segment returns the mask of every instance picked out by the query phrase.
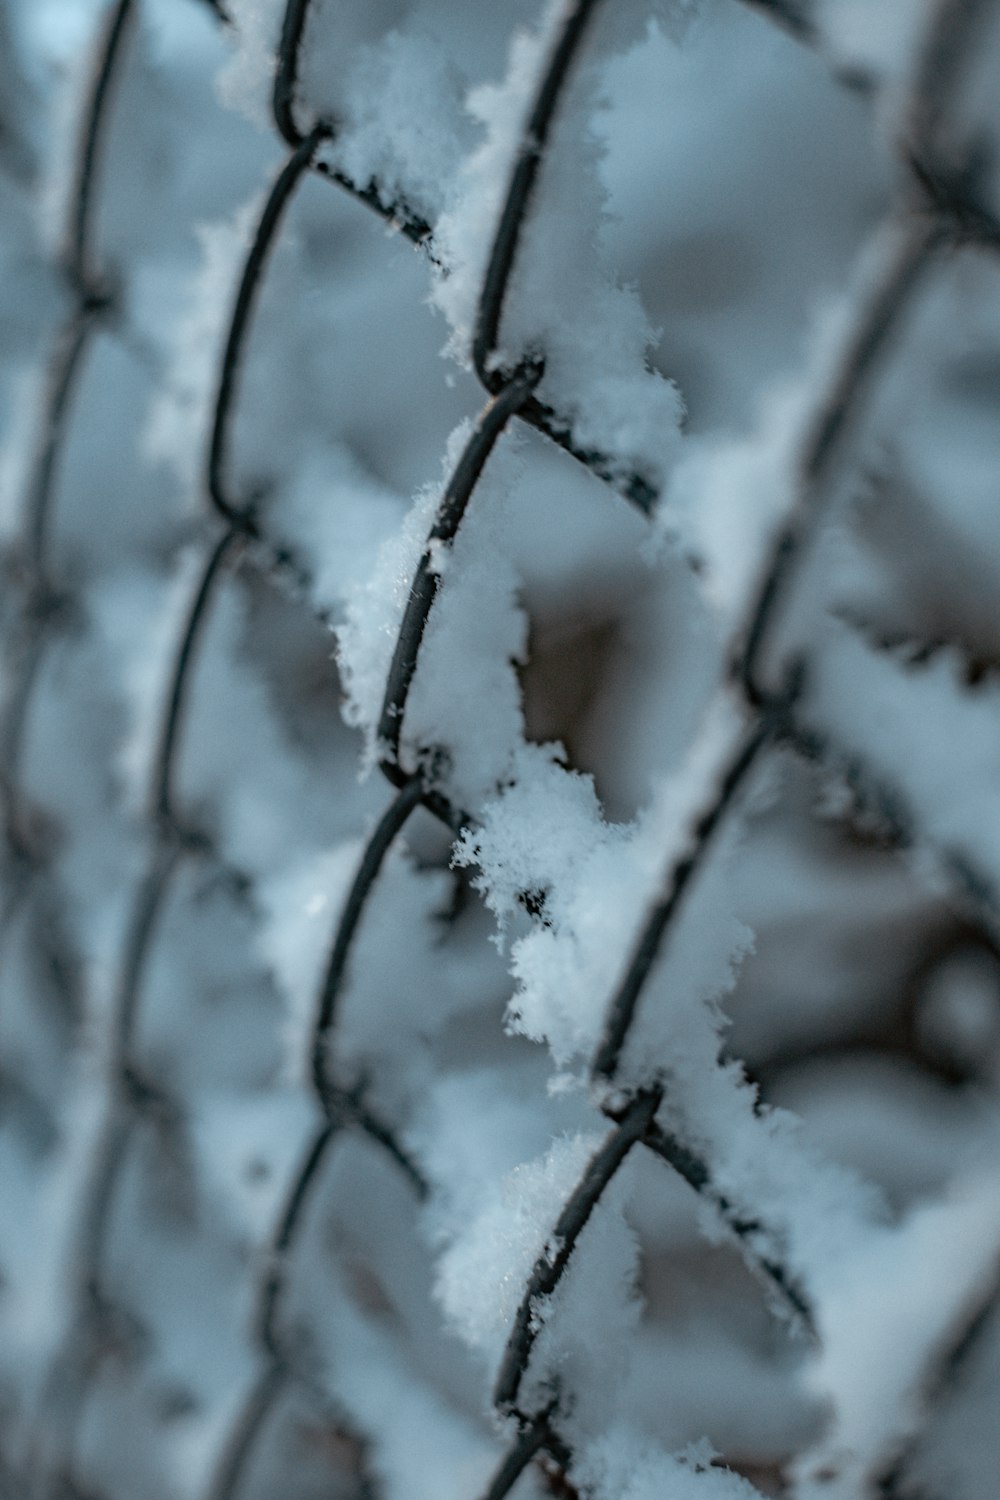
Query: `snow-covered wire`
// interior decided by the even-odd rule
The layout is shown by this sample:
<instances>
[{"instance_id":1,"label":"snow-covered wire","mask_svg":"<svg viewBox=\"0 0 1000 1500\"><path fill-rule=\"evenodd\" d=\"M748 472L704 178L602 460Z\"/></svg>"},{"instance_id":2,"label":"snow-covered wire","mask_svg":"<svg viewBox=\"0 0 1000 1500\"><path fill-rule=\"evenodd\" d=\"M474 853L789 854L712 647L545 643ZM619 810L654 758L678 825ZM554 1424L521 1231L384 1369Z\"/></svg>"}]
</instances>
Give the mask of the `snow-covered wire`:
<instances>
[{"instance_id":1,"label":"snow-covered wire","mask_svg":"<svg viewBox=\"0 0 1000 1500\"><path fill-rule=\"evenodd\" d=\"M947 0L936 8L915 86L914 126L900 151L908 170L879 237L881 269L860 301L841 361L803 428L796 490L765 554L755 589L733 631L729 676L716 691L733 725L706 785L693 797L683 835L636 926L635 945L609 1003L591 1070L597 1106L613 1124L552 1220L550 1235L523 1285L493 1390L498 1415L518 1429L486 1493L499 1500L539 1457L571 1483L577 1455L565 1430L573 1394L547 1378L522 1406L521 1396L544 1321L539 1308L559 1290L592 1214L635 1145L641 1145L691 1187L799 1320L815 1332L809 1288L773 1248L782 1236L717 1185L714 1161L683 1119L656 1118L670 1098L670 1069L662 1058L638 1085L624 1064L647 983L682 920L688 899L767 751L782 744L845 775L882 806L899 844L920 838L920 815L799 714L809 657L794 651L773 675L767 672L782 611L825 519L852 430L928 274L956 243L994 250L1000 239L970 174L941 159L938 137L979 10ZM252 1295L251 1335L258 1367L220 1442L207 1500L232 1500L243 1488L265 1423L290 1383L327 1402L281 1321L307 1212L335 1141L352 1130L376 1145L420 1200L428 1187L417 1157L368 1101L366 1086L339 1071L336 1029L354 946L388 857L412 814L422 807L453 833L474 829L480 812L451 794L447 737L414 748L403 741L404 718L433 612L449 588L446 561L500 438L516 418L536 426L646 510L657 489L637 471L623 480L603 454L576 449L566 425L536 395L547 353L541 342L516 369L503 368L498 358L507 289L544 174L546 143L596 0L568 4L546 57L512 170L480 292L471 356L490 398L452 468L415 571L394 644L377 728L379 769L396 790L363 848L333 932L309 1030L309 1080L316 1121L280 1195ZM297 121L299 60L310 0L290 0L284 11L272 102L274 123L288 150L254 226L227 329L218 375L203 487L211 522L200 545L197 572L162 686L145 808L146 865L132 893L101 1050L102 1118L95 1136L74 1239L75 1284L70 1325L42 1399L35 1457L43 1495L77 1483L76 1452L87 1391L116 1315L105 1269L112 1208L136 1125L148 1119L165 1131L184 1126L166 1086L139 1066L133 1051L144 983L177 874L187 862L223 863L212 836L193 819L178 791L192 680L210 613L225 579L249 556L277 574L282 559L260 497L236 492L230 448L253 313L285 211L309 171L326 175L433 256L432 226L400 197L389 202L376 182L355 183L321 156L336 134L336 122L322 118L305 132ZM45 579L51 479L79 359L108 299L91 265L92 189L105 104L130 6L116 6L86 127L71 228L70 279L81 294L68 324L45 421L47 434L30 505L33 572ZM4 737L9 827L21 735L38 662L28 652ZM956 884L980 896L986 917L995 908L990 883L961 852L943 849L941 861ZM965 1329L942 1377L928 1382L928 1400L945 1385L971 1336ZM809 29L797 6L768 7L805 36ZM544 899L525 889L521 904L540 916ZM351 1420L343 1426L362 1453L367 1437ZM887 1495L901 1465L898 1456L881 1481ZM37 652L43 635L32 615L29 645ZM948 66L927 70L930 56L945 57ZM981 1326L985 1302L967 1326Z\"/></svg>"}]
</instances>

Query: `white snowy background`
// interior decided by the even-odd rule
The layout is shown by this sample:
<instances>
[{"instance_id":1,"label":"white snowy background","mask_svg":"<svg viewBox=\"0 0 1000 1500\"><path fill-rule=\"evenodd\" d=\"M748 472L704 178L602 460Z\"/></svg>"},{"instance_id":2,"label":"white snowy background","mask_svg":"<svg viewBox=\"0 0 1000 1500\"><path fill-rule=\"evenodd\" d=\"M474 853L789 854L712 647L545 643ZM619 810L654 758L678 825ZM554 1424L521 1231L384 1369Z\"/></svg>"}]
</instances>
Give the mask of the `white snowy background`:
<instances>
[{"instance_id":1,"label":"white snowy background","mask_svg":"<svg viewBox=\"0 0 1000 1500\"><path fill-rule=\"evenodd\" d=\"M560 12L531 0L313 0L301 56L300 118L341 122L323 157L431 223L433 261L321 175L303 178L268 265L241 375L231 454L238 491L263 494L264 529L287 568L252 548L216 591L196 663L178 760L178 794L213 841L173 874L140 982L129 1056L167 1102L132 1131L113 1183L100 1295L112 1305L85 1359L71 1443L60 1398L87 1299L75 1266L109 1086L109 1034L130 916L153 839L146 798L158 716L212 520L202 474L221 351L255 219L285 152L269 118L279 0L229 0L230 27L199 0L140 0L117 81L97 175L94 242L116 303L87 346L54 471L50 566L73 600L39 656L17 777L47 849L40 871L6 857L0 932L0 1494L210 1500L238 1417L268 1361L254 1322L282 1200L318 1124L306 1074L316 995L340 908L389 789L374 766L379 708L396 632L436 499L484 398L469 365L476 300L511 160ZM526 1279L607 1125L588 1086L588 1062L647 910L735 730L721 683L759 560L790 497L814 410L857 317L900 200L912 75L933 6L918 0L814 0L803 39L739 0L604 0L561 101L501 324L505 356L545 351L541 394L620 478L638 467L661 495L650 517L542 436L515 421L499 442L447 559L407 712L403 747L444 746L448 794L477 820L457 843L421 810L393 846L363 918L332 1042L336 1075L391 1123L429 1188L422 1203L396 1162L356 1129L334 1141L290 1259L278 1320L298 1367L260 1416L240 1496L475 1500L514 1439L489 1394ZM570 1472L531 1464L516 1493L616 1500L861 1499L996 1500L1000 1317L987 1313L1000 1276L1000 926L957 869L1000 883L1000 252L964 245L933 262L877 372L836 473L829 520L797 577L785 629L810 653L806 721L893 790L911 835L904 849L832 769L771 749L728 818L644 992L622 1065L624 1084L666 1081L662 1120L710 1164L713 1185L751 1231L744 1244L666 1163L636 1147L598 1205L540 1322L523 1399L556 1390ZM6 0L0 16L0 531L6 716L22 682L17 565L47 376L73 298L58 272L58 241L102 6L87 0ZM982 148L986 207L1000 211L1000 9L987 5L948 131ZM780 1261L812 1310L813 1329L788 1314L754 1263ZM942 1377L938 1369L981 1309L977 1341Z\"/></svg>"}]
</instances>

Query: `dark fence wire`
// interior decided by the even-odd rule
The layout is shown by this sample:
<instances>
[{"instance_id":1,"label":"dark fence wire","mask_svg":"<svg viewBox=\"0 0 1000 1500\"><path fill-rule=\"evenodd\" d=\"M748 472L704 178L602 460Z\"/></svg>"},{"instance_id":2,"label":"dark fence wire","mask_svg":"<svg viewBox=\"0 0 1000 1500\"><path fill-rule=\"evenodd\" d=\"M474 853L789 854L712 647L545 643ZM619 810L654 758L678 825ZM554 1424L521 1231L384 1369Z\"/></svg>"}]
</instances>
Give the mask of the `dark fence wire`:
<instances>
[{"instance_id":1,"label":"dark fence wire","mask_svg":"<svg viewBox=\"0 0 1000 1500\"><path fill-rule=\"evenodd\" d=\"M939 137L977 26L988 8L983 0L941 0L933 15L917 70L914 104L915 138L903 160L909 167L892 210L905 224L899 255L893 247L871 305L863 310L829 393L824 397L802 454L797 504L772 546L734 662L733 679L741 689L752 726L739 739L709 804L695 814L689 846L669 865L662 897L653 904L619 988L612 999L593 1067L596 1081L612 1084L643 988L682 909L683 898L716 833L763 748L779 737L794 745L794 713L808 666L801 655L786 665L784 682L776 691L763 689L757 674L773 620L830 502L838 457L879 362L913 302L914 292L943 248L970 243L992 251L997 247L997 225L975 198L976 181L961 164L947 175L948 193L927 194L927 172L913 170L913 164L939 157ZM533 1418L516 1410L517 1396L541 1322L542 1300L553 1292L595 1204L632 1147L642 1136L660 1101L661 1091L641 1090L623 1107L620 1092L613 1101L618 1127L593 1158L552 1230L557 1253L541 1255L529 1280L502 1359L493 1399L501 1413L516 1413L523 1430L489 1490L490 1500L497 1500L521 1470L511 1455L525 1453L525 1430L542 1446L553 1429L553 1407ZM905 1453L894 1460L892 1484L905 1469ZM963 1325L955 1346L963 1350L970 1341ZM980 890L990 887L974 871L971 883Z\"/></svg>"},{"instance_id":2,"label":"dark fence wire","mask_svg":"<svg viewBox=\"0 0 1000 1500\"><path fill-rule=\"evenodd\" d=\"M60 456L85 355L99 327L106 323L113 304L105 279L95 264L93 221L99 161L114 85L134 17L132 0L120 0L108 12L93 55L92 73L75 150L74 170L60 235L57 264L70 302L50 354L35 437L35 453L27 471L20 532L5 563L9 582L14 586L20 619L13 632L11 686L0 720L0 786L3 792L5 856L11 874L7 885L16 900L47 853L40 819L23 798L21 763L34 689L51 640L75 615L74 603L52 567L51 538Z\"/></svg>"},{"instance_id":3,"label":"dark fence wire","mask_svg":"<svg viewBox=\"0 0 1000 1500\"><path fill-rule=\"evenodd\" d=\"M956 242L996 249L1000 235L976 197L974 173L937 153L939 133L983 0L944 0L937 9L916 91L916 128L902 154L912 168L893 211L905 226L898 258L891 257L872 305L862 311L853 344L820 410L802 461L799 503L775 544L725 692L742 694L746 728L714 796L694 817L689 847L667 871L609 1015L593 1066L613 1128L553 1225L557 1254L540 1257L530 1278L497 1375L497 1409L516 1418L518 1433L488 1489L490 1500L504 1496L527 1464L540 1456L569 1471L573 1456L558 1433L559 1391L537 1412L519 1412L516 1401L529 1364L542 1302L557 1286L594 1207L634 1145L642 1142L715 1206L737 1237L749 1242L759 1225L744 1223L712 1188L710 1166L654 1119L668 1079L628 1096L612 1085L642 990L718 829L766 747L785 742L809 758L838 766L838 748L796 720L805 662L787 663L779 689L766 689L759 673L774 618L824 513L850 422L928 267ZM214 594L249 549L268 551L255 502L236 499L227 488L228 435L254 303L283 211L307 170L327 176L433 255L429 226L404 203L386 204L377 184L355 185L316 155L337 127L320 121L304 136L295 121L297 66L310 0L290 0L284 15L273 99L275 126L291 150L265 204L242 275L221 367L205 481L206 495L225 528L207 546L164 696L160 735L150 780L150 865L137 890L121 956L107 1063L107 1107L79 1227L77 1318L44 1400L45 1440L35 1452L39 1495L75 1487L77 1425L114 1306L102 1279L106 1236L121 1166L137 1123L170 1110L155 1081L143 1077L131 1051L144 971L175 873L188 858L216 858L208 836L188 824L174 790L192 670ZM406 701L439 582L425 549L397 640L380 722L381 769L398 790L368 842L336 930L316 1009L309 1070L320 1121L285 1196L257 1288L254 1323L261 1368L231 1429L208 1494L215 1500L237 1495L268 1414L289 1381L310 1382L279 1328L281 1301L291 1275L295 1240L331 1143L346 1128L356 1128L386 1151L420 1196L423 1180L388 1125L372 1115L357 1087L333 1081L332 1036L353 942L384 858L413 810L421 804L453 829L471 821L437 784L447 771L447 746L426 746L411 769L399 764ZM67 276L76 296L56 348L41 424L44 440L29 484L25 531L24 653L4 718L2 767L9 855L22 856L25 846L18 774L20 747L57 590L49 577L49 524L58 459L85 346L111 305L95 267L91 233L94 188L108 104L134 10L132 0L120 0L109 13L79 140L79 164L68 229ZM515 415L541 429L604 479L610 470L603 456L577 451L560 420L532 394L544 371L544 351L530 351L528 363L512 373L493 368L503 306L552 121L595 0L569 4L536 94L528 142L515 166L481 294L473 354L475 369L491 398L443 496L428 542L451 543L494 443ZM899 843L912 842L917 824L895 793L841 758L839 769L889 809ZM942 851L953 879L997 920L991 883L961 855ZM786 1267L758 1257L758 1267L808 1324L810 1310ZM952 1376L992 1303L976 1307L944 1366ZM812 33L798 6L764 6L805 38ZM637 474L624 490L643 509L656 497ZM880 1480L887 1495L905 1467L905 1453ZM205 1L225 21L224 7Z\"/></svg>"},{"instance_id":4,"label":"dark fence wire","mask_svg":"<svg viewBox=\"0 0 1000 1500\"><path fill-rule=\"evenodd\" d=\"M98 328L106 321L113 305L93 244L94 207L101 156L113 94L135 18L133 0L120 0L107 11L93 52L90 83L83 106L58 253L58 266L70 303L54 342L43 389L34 456L27 473L20 531L8 564L17 590L20 619L13 632L12 679L0 726L0 779L4 800L4 836L7 889L3 917L3 937L9 940L9 925L19 905L41 884L49 917L60 920L58 901L47 865L50 852L44 818L26 800L22 784L22 761L32 703L45 656L56 633L77 613L54 569L51 546L60 457L85 356ZM52 1399L62 1412L79 1407L89 1371L87 1362L70 1358L51 1386ZM99 1218L108 1176L100 1173L88 1195ZM96 1302L88 1289L79 1315L89 1321L94 1317ZM82 1239L90 1240L90 1216L82 1226Z\"/></svg>"}]
</instances>

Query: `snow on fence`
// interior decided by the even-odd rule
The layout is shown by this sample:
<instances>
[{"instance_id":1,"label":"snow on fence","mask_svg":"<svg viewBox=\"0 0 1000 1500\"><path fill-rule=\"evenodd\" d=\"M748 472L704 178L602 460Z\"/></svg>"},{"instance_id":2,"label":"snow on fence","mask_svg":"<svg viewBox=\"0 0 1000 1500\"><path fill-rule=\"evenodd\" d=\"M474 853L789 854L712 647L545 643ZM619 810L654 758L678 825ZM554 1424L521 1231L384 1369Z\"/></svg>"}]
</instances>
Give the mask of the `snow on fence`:
<instances>
[{"instance_id":1,"label":"snow on fence","mask_svg":"<svg viewBox=\"0 0 1000 1500\"><path fill-rule=\"evenodd\" d=\"M871 600L919 598L919 585L839 559L866 470L957 334L989 349L1000 237L993 172L998 9L984 0L898 5L877 24L852 5L711 5L698 59L729 26L786 60L809 47L816 76L878 112L895 164L871 185L834 306L745 433L686 427L679 391L650 364L651 322L608 253L594 121L652 55L692 69L679 6L651 28L645 7L580 0L472 20L444 4L352 11L311 0L191 7L183 21L119 0L99 15L71 125L72 174L49 192L51 353L10 423L5 524L7 647L0 756L5 806L4 984L3 1481L11 1496L502 1495L957 1497L989 1494L1000 1193L988 1156L997 1121L984 1092L962 1137L949 1125L955 1168L902 1202L836 1159L790 1111L770 1107L725 1042L721 1008L752 945L736 871L781 893L768 842L784 780L819 775L833 818L906 884L909 928L954 926L984 959L998 939L996 690L953 619L926 633L883 623ZM525 554L515 534L550 488L564 497L536 536L538 598L595 586L620 530L626 568L669 600L647 631L653 657L610 741L642 740L649 768L630 816L612 817L564 750L526 728ZM265 95L283 155L244 209L200 232L202 265L171 282L170 218L250 187L259 157L239 140L203 192L143 134L146 111L209 152L209 102L189 103L191 126L145 59L191 35L198 58L235 43L223 94L258 115ZM356 456L426 399L399 316L427 268L466 399L475 376L485 403L449 439L446 476L406 509ZM316 617L335 626L345 718L364 738L360 789L355 741L313 702L336 685L294 682ZM478 23L488 63L512 40L504 80L468 87L428 38L450 25L459 52ZM413 245L417 267L350 240L347 216L370 214ZM362 306L348 354L326 357L332 285ZM313 178L345 195L340 220L290 213ZM994 539L974 477L951 453L966 525ZM669 733L637 727L652 680L667 697ZM625 175L649 176L649 148L628 133ZM105 233L131 253L132 285L105 251ZM10 236L39 253L29 221L12 214ZM364 371L367 340L388 339L383 366ZM12 70L9 118L33 103ZM905 507L888 554L908 561ZM578 524L588 566L559 550Z\"/></svg>"}]
</instances>

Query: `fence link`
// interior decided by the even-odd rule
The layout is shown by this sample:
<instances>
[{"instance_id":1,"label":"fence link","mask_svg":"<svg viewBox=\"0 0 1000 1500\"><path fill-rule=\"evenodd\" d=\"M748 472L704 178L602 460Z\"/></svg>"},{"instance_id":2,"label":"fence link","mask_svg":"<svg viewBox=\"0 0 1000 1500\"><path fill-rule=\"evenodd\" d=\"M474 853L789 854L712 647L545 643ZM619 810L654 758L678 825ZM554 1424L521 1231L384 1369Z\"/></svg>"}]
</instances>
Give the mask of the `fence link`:
<instances>
[{"instance_id":1,"label":"fence link","mask_svg":"<svg viewBox=\"0 0 1000 1500\"><path fill-rule=\"evenodd\" d=\"M567 931L542 847L553 836L542 802L518 810L527 761L505 781L470 771L468 748L491 732L461 674L465 642L441 645L457 555L478 512L493 505L492 475L520 424L574 460L645 523L658 508L671 516L671 473L628 434L619 452L594 440L597 424L550 347L524 264L541 255L532 234L562 147L557 128L589 50L599 51L599 0L572 0L543 18L504 180L478 266L466 355L486 404L450 450L449 475L411 535L406 587L370 629L383 666L368 711L369 758L389 788L338 894L300 1041L305 1088L297 1078L295 1144L254 1219L255 1243L218 1249L202 1197L196 1107L162 1044L165 999L213 959L198 932L214 899L229 903L218 932L260 928L267 870L245 870L238 854L237 819L188 785L192 741L219 732L199 680L229 591L243 579L299 611L318 562L289 544L287 523L267 484L249 483L235 455L242 398L254 364L256 319L291 207L312 177L373 212L424 255L445 287L469 280L420 188L360 178L344 165L352 125L313 107L303 70L330 10L287 0L276 40L270 121L285 153L252 220L221 337L199 481L202 514L173 527L185 547L183 604L147 680L156 678L140 810L114 819L123 848L97 956L72 952L84 929L58 817L24 774L37 698L49 655L64 635L87 634L95 604L57 554L53 536L71 488L59 483L83 371L96 338L132 340L132 307L101 249L100 200L126 188L105 158L110 119L124 96L139 0L118 0L99 20L56 265L65 308L34 414L35 443L7 538L7 659L1 754L5 818L5 1003L30 1017L23 988L20 923L30 943L47 932L44 964L65 990L60 1068L78 1076L85 1116L54 1114L56 1143L39 1154L61 1194L49 1282L55 1308L14 1314L24 1346L43 1351L25 1380L6 1376L5 1482L13 1495L328 1493L337 1483L364 1491L415 1484L501 1500L518 1483L555 1493L908 1495L923 1413L947 1402L988 1340L995 1290L996 1189L983 1186L967 1212L975 1249L933 1263L948 1289L921 1287L909 1315L926 1324L865 1423L851 1414L851 1379L834 1368L830 1408L769 1466L674 1445L653 1453L642 1422L614 1411L618 1367L600 1345L627 1256L608 1228L637 1157L656 1165L642 1193L683 1184L708 1239L736 1250L761 1287L774 1366L802 1371L870 1359L837 1260L870 1277L878 1297L893 1260L922 1247L781 1132L722 1055L712 1004L720 986L691 975L690 949L710 948L724 922L700 898L778 764L800 759L848 791L841 814L909 855L946 909L989 949L998 936L989 848L930 805L921 783L860 742L861 724L879 684L860 677L847 696L828 690L827 644L814 623L828 610L823 546L843 504L860 433L944 273L962 258L991 265L999 246L988 141L969 114L978 55L996 42L997 13L985 0L937 0L895 84L896 182L853 271L852 295L824 369L814 377L783 438L784 480L740 533L737 583L730 590L686 766L637 841L637 872L607 862L619 946L590 972L614 980L577 1027L575 1093L566 1082L556 1023L527 1033L552 1042L562 1082L603 1133L546 1139L534 1219L508 1185L503 1312L486 1341L493 1419L456 1388L471 1379L460 1361L437 1400L458 1408L473 1437L450 1456L432 1405L395 1387L434 1384L427 1272L400 1261L398 1291L380 1286L401 1237L421 1257L421 1232L446 1259L463 1236L447 1219L440 1155L460 1156L459 1136L435 1146L420 1091L436 1084L379 1075L344 1035L344 1005L364 977L366 929L405 836L414 850L455 842L454 910L431 915L445 930L464 932L462 866L494 909L543 943ZM152 1419L127 1391L165 1357L156 1335L203 1254L216 1278L192 1300L226 1305L243 1358L216 1377L211 1398L181 1393ZM141 1245L168 1233L143 1197L189 1196L179 1287L143 1285ZM327 1242L316 1248L338 1160L346 1159L334 1212L350 1222L330 1238L360 1236L360 1254L379 1263L347 1293ZM680 512L674 564L690 586L725 560ZM831 47L820 11L761 4L755 25L787 27L795 43ZM537 970L570 1018L591 999L566 958ZM282 1412L311 1413L316 1465L282 1444ZM377 942L398 945L401 991L410 963L405 889ZM370 1322L421 1330L431 1355L359 1330ZM220 32L256 25L251 9L206 4ZM456 1276L480 1260L487 1289L493 1241L473 1235ZM434 940L428 974L454 963L465 985L460 944ZM225 751L220 783L228 792L245 774L239 749ZM435 703L470 700L469 725L435 716ZM192 952L157 979L187 922ZM396 995L383 989L375 1025L392 1031ZM286 1086L265 1068L261 1091L283 1098ZM425 1421L442 1456L430 1463L419 1426ZM582 878L583 852L563 865L566 883ZM472 534L457 571L490 543ZM349 1383L352 1362L369 1369L359 1394ZM415 705L423 678L450 679ZM442 856L429 854L427 879L442 877ZM188 1357L212 1365L212 1353L188 1345ZM357 1175L383 1185L370 1202ZM470 1170L488 1180L488 1149Z\"/></svg>"}]
</instances>

